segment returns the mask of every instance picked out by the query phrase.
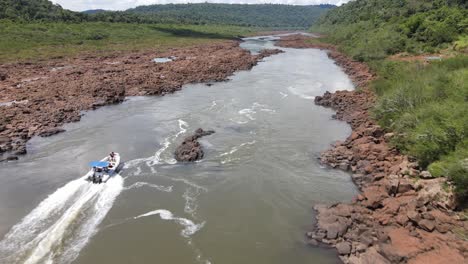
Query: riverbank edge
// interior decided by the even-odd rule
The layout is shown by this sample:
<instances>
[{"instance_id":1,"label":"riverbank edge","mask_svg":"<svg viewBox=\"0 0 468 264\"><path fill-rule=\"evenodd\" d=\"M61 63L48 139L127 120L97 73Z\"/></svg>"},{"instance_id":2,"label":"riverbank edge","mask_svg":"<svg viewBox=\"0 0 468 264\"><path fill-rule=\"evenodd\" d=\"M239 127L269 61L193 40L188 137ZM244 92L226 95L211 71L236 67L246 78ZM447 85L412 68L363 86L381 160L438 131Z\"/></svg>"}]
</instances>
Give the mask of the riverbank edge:
<instances>
[{"instance_id":1,"label":"riverbank edge","mask_svg":"<svg viewBox=\"0 0 468 264\"><path fill-rule=\"evenodd\" d=\"M30 63L17 63L1 65L0 74L0 101L9 105L0 105L0 162L16 160L22 155L27 153L26 144L33 136L51 136L65 131L61 126L67 123L80 121L83 111L93 110L106 105L122 103L126 96L141 95L156 95L160 96L180 90L185 84L196 83L208 83L225 81L234 73L241 70L249 70L264 58L282 52L281 50L265 50L256 56L238 46L240 41L229 40L227 41L182 48L176 48L162 52L135 52L103 56L93 55L64 60L53 60L34 64ZM151 60L158 57L172 57L173 61L166 63L156 63Z\"/></svg>"},{"instance_id":2,"label":"riverbank edge","mask_svg":"<svg viewBox=\"0 0 468 264\"><path fill-rule=\"evenodd\" d=\"M331 205L318 205L314 207L317 212L315 229L306 234L309 244L316 245L323 243L335 247L343 263L464 263L468 257L468 242L459 234L466 234L468 229L468 221L454 212L455 202L451 186L444 178L434 178L426 171L420 171L416 161L400 153L387 143L394 134L385 132L370 116L369 111L376 101L376 96L368 85L375 77L366 64L354 61L342 53L333 45L317 42L303 36L296 35L281 38L277 46L295 48L315 48L327 50L330 58L348 74L358 89L351 91L328 92L315 98L315 104L334 109L336 113L335 118L349 123L352 129L351 135L344 141L337 142L329 149L321 153L321 163L350 172L353 180L362 192L349 203L339 203Z\"/></svg>"}]
</instances>

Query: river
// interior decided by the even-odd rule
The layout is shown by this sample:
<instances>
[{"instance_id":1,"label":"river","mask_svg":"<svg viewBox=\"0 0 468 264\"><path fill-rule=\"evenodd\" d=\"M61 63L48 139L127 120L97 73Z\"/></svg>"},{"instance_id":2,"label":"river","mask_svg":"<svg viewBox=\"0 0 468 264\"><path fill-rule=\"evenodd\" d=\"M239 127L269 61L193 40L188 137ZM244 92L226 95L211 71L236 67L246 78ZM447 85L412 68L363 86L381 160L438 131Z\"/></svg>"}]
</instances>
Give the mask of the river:
<instances>
[{"instance_id":1,"label":"river","mask_svg":"<svg viewBox=\"0 0 468 264\"><path fill-rule=\"evenodd\" d=\"M348 174L321 166L316 157L333 142L345 138L350 132L349 125L331 118L333 111L313 104L313 97L328 91L353 89L352 83L339 67L320 49L285 49L283 53L266 58L251 70L238 72L226 82L186 85L182 91L162 97L131 97L121 104L109 106L85 113L81 122L65 125L67 132L48 138L34 138L28 144L28 154L18 161L0 164L0 263L206 263L239 264L243 263L274 264L336 263L340 260L331 249L309 247L305 242L304 232L312 226L314 218L313 204L351 200L357 191ZM80 178L88 170L87 162L106 156L111 150L119 152L126 164L119 175L102 185L92 185ZM206 151L204 160L191 164L177 163L173 157L175 146L198 127L205 129L214 129L217 133L200 139ZM253 52L274 46L273 38L247 38L242 45Z\"/></svg>"}]
</instances>

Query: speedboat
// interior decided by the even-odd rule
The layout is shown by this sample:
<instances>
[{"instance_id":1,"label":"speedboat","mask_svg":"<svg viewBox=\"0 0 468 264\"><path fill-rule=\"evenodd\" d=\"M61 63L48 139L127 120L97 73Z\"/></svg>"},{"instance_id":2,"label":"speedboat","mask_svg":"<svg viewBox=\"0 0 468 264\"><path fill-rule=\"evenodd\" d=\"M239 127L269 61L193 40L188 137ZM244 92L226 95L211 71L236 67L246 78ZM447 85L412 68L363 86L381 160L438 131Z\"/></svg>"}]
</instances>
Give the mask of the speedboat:
<instances>
[{"instance_id":1,"label":"speedboat","mask_svg":"<svg viewBox=\"0 0 468 264\"><path fill-rule=\"evenodd\" d=\"M118 153L112 152L110 155L99 161L93 161L88 164L92 168L87 174L86 180L96 184L104 183L108 181L113 175L115 175L118 170L120 163L120 156Z\"/></svg>"}]
</instances>

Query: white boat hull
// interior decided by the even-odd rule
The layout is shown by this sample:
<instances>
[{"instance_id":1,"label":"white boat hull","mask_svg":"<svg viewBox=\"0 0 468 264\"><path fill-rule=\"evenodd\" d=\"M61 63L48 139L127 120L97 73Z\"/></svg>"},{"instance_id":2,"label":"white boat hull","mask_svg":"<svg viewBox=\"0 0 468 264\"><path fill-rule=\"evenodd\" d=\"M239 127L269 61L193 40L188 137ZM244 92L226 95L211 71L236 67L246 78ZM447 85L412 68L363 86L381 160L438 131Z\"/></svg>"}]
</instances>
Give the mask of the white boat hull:
<instances>
[{"instance_id":1,"label":"white boat hull","mask_svg":"<svg viewBox=\"0 0 468 264\"><path fill-rule=\"evenodd\" d=\"M104 183L106 182L114 176L118 171L120 164L120 157L119 153L113 153L115 154L113 159L111 160L110 156L106 157L100 161L107 161L112 166L106 171L98 172L94 172L93 168L88 172L85 178L86 180L91 182L94 183Z\"/></svg>"}]
</instances>

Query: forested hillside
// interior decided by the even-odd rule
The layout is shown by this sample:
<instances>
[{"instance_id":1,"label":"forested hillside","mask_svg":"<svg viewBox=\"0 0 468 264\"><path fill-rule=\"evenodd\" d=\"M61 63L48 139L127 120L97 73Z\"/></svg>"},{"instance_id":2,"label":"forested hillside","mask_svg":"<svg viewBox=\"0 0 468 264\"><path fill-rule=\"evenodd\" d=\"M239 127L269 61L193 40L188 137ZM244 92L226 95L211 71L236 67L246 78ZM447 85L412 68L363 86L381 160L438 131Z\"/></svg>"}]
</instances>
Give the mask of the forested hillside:
<instances>
[{"instance_id":1,"label":"forested hillside","mask_svg":"<svg viewBox=\"0 0 468 264\"><path fill-rule=\"evenodd\" d=\"M430 52L445 47L454 41L461 40L460 37L468 33L468 14L466 1L460 0L437 0L433 1L401 0L394 1L382 0L356 0L330 11L318 21L312 30L327 34L331 42L340 43L343 48L356 59L363 60L369 60L383 58L389 55L404 51L415 53Z\"/></svg>"},{"instance_id":2,"label":"forested hillside","mask_svg":"<svg viewBox=\"0 0 468 264\"><path fill-rule=\"evenodd\" d=\"M334 7L330 5L308 6L279 5L271 4L254 5L240 4L218 4L203 3L199 4L176 4L158 5L140 6L136 8L127 10L127 13L138 14L143 14L148 19L156 21L174 23L203 24L224 24L244 26L273 27L310 27L319 16Z\"/></svg>"},{"instance_id":3,"label":"forested hillside","mask_svg":"<svg viewBox=\"0 0 468 264\"><path fill-rule=\"evenodd\" d=\"M51 2L47 0L0 0L0 19L8 19L26 21L72 21L77 22L86 19L86 15L64 9L58 5L56 5Z\"/></svg>"},{"instance_id":4,"label":"forested hillside","mask_svg":"<svg viewBox=\"0 0 468 264\"><path fill-rule=\"evenodd\" d=\"M461 199L468 198L468 60L467 52L468 44L468 19L467 2L462 0L445 0L427 1L405 0L392 1L382 0L356 0L332 10L320 19L311 30L323 33L327 36L323 40L337 45L341 50L355 59L367 62L374 70L379 78L371 85L379 97L372 114L383 127L397 135L393 140L393 144L403 152L416 158L421 166L428 169L435 176L446 176L456 184L456 191ZM417 57L430 56L437 59L429 63L418 62ZM389 56L398 53L402 59L388 59Z\"/></svg>"},{"instance_id":5,"label":"forested hillside","mask_svg":"<svg viewBox=\"0 0 468 264\"><path fill-rule=\"evenodd\" d=\"M228 25L271 28L306 28L311 26L316 19L334 6L330 5L308 6L276 5L271 4L261 5L225 4L211 4L207 3L195 4L174 4L142 6L124 11L89 10L81 13L67 10L46 0L0 0L0 19L9 19L19 21L47 21L78 22L82 21L93 22L120 22L124 23L169 24L214 25Z\"/></svg>"}]
</instances>

